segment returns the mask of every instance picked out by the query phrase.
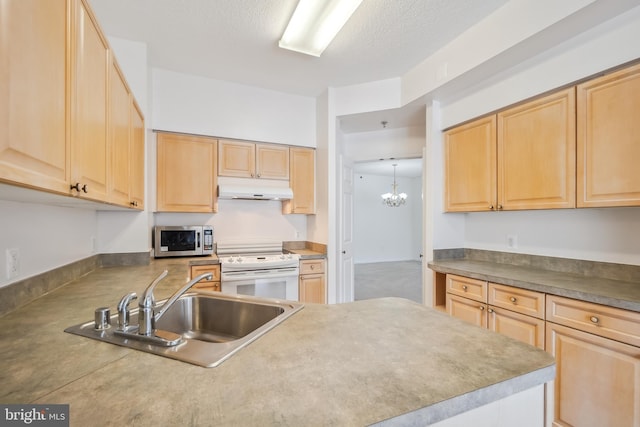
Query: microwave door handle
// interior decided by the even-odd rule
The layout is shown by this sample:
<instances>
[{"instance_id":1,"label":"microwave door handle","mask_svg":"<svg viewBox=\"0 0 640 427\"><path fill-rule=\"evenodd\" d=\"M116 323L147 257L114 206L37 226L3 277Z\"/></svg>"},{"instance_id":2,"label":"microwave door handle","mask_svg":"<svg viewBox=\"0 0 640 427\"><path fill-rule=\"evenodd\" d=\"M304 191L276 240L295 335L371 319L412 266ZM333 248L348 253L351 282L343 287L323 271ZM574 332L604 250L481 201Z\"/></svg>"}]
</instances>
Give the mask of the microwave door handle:
<instances>
[{"instance_id":1,"label":"microwave door handle","mask_svg":"<svg viewBox=\"0 0 640 427\"><path fill-rule=\"evenodd\" d=\"M196 232L196 242L197 248L200 248L201 246L201 239L200 232Z\"/></svg>"}]
</instances>

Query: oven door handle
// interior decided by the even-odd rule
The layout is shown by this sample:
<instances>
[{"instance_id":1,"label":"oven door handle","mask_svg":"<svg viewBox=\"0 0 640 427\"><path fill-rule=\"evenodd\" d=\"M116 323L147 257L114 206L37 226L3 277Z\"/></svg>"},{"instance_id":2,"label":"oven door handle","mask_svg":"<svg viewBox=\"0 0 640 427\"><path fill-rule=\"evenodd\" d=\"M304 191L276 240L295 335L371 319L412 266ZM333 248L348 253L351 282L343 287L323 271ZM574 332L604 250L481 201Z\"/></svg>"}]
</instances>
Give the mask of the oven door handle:
<instances>
[{"instance_id":1,"label":"oven door handle","mask_svg":"<svg viewBox=\"0 0 640 427\"><path fill-rule=\"evenodd\" d=\"M290 268L286 268L270 270L263 270L257 271L253 270L249 271L240 271L222 272L221 277L221 281L235 281L246 280L278 278L294 277L299 275L299 269L295 266Z\"/></svg>"}]
</instances>

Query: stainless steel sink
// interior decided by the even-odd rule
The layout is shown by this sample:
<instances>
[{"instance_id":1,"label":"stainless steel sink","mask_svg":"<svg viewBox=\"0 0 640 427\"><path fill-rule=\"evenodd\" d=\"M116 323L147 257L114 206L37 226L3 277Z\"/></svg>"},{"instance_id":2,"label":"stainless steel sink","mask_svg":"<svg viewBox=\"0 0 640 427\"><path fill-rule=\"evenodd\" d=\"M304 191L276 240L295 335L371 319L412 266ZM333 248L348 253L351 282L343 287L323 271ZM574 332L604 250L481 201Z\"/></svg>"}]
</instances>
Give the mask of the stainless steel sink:
<instances>
[{"instance_id":1,"label":"stainless steel sink","mask_svg":"<svg viewBox=\"0 0 640 427\"><path fill-rule=\"evenodd\" d=\"M97 330L93 321L69 327L64 331L74 334L183 361L206 367L215 367L235 353L301 309L305 305L295 302L252 297L240 295L229 295L216 292L199 291L184 294L170 307L158 321L156 325L158 332L167 331L180 335L182 339L181 343L171 347L154 345L147 342L129 338L115 334L117 315L111 315L111 326L104 330ZM137 324L138 310L131 310L131 324ZM164 301L160 301L157 305L162 305Z\"/></svg>"}]
</instances>

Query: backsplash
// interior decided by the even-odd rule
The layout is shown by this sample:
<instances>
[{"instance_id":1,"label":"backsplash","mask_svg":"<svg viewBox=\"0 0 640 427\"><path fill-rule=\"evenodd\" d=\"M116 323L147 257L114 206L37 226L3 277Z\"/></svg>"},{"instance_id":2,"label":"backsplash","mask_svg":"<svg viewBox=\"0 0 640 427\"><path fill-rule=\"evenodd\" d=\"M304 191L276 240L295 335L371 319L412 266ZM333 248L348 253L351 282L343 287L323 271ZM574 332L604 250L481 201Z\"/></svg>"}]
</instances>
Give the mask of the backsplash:
<instances>
[{"instance_id":1,"label":"backsplash","mask_svg":"<svg viewBox=\"0 0 640 427\"><path fill-rule=\"evenodd\" d=\"M472 261L480 261L538 268L544 270L554 271L591 277L596 277L633 282L640 282L640 266L583 260L504 252L464 248L434 250L433 256L434 260L457 259L464 259Z\"/></svg>"}]
</instances>

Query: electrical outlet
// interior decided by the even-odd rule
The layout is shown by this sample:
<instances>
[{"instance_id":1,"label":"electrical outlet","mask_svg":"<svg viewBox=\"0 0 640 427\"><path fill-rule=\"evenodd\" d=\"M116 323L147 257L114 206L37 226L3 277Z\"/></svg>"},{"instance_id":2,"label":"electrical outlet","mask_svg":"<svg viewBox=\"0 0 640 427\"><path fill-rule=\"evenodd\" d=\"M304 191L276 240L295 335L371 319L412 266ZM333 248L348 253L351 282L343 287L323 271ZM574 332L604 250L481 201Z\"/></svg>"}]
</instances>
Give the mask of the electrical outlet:
<instances>
[{"instance_id":1,"label":"electrical outlet","mask_svg":"<svg viewBox=\"0 0 640 427\"><path fill-rule=\"evenodd\" d=\"M6 249L6 275L8 279L16 278L19 274L20 269L19 258L19 251L16 247L12 249Z\"/></svg>"},{"instance_id":2,"label":"electrical outlet","mask_svg":"<svg viewBox=\"0 0 640 427\"><path fill-rule=\"evenodd\" d=\"M518 247L518 236L514 234L509 234L511 235L507 235L507 243L509 248L513 248L514 249Z\"/></svg>"}]
</instances>

